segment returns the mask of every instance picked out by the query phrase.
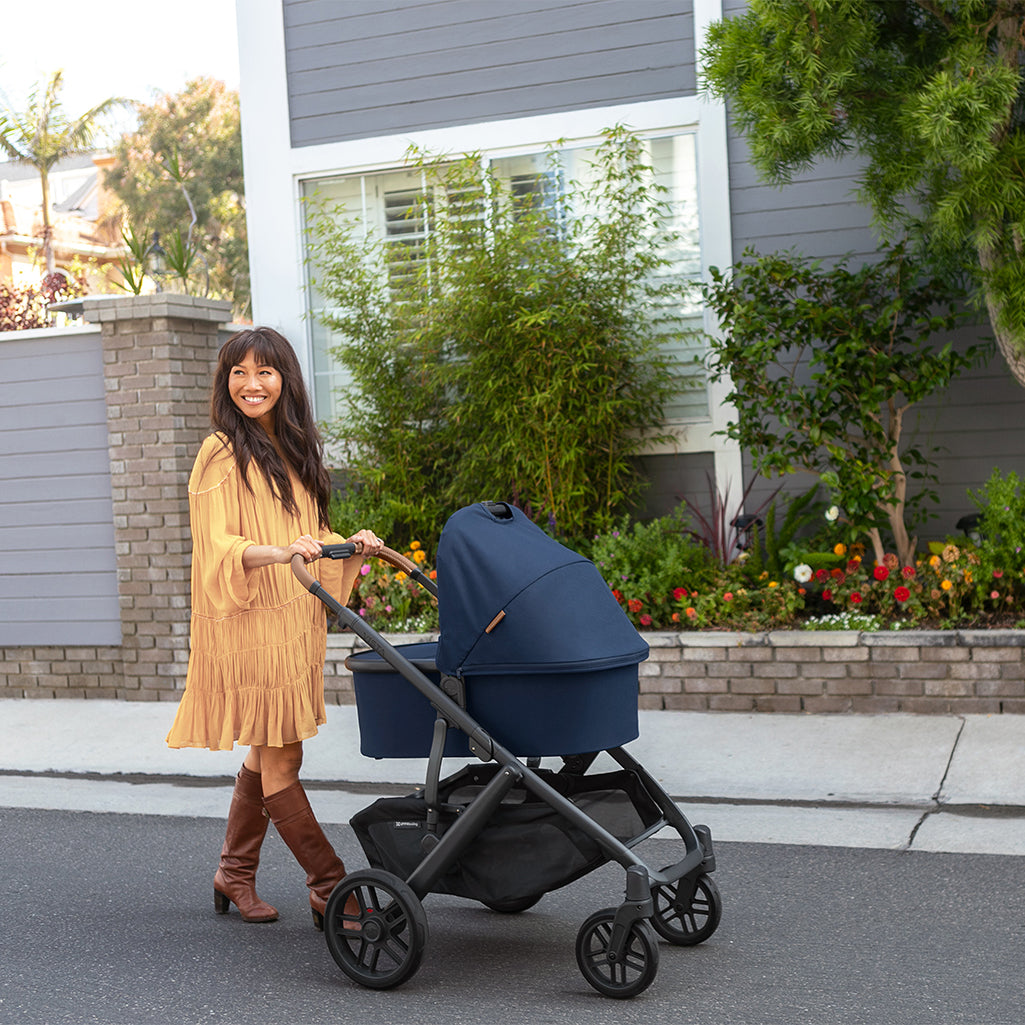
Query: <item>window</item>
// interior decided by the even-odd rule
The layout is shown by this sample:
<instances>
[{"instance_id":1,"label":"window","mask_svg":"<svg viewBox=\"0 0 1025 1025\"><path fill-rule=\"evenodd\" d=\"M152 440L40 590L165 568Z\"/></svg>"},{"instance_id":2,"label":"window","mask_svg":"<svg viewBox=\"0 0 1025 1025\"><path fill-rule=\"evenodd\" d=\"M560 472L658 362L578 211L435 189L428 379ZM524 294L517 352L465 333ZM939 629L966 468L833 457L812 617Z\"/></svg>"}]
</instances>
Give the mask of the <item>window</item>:
<instances>
[{"instance_id":1,"label":"window","mask_svg":"<svg viewBox=\"0 0 1025 1025\"><path fill-rule=\"evenodd\" d=\"M357 217L367 232L375 232L405 248L405 257L389 265L389 281L399 288L412 263L422 258L422 243L431 226L420 202L425 186L418 171L386 171L374 174L352 175L304 183L304 194L321 196L328 204L343 204L350 215ZM669 255L673 268L699 281L701 264L696 168L695 137L690 133L647 139L648 156L659 182L667 191L673 226L681 240ZM484 155L496 176L508 183L514 203L525 208L541 203L557 212L563 210L567 180L586 184L592 176L593 147L559 150L554 161L549 151L510 156ZM696 332L666 344L678 362L682 388L666 415L670 422L692 422L709 418L708 402L700 360L704 350L701 338L702 310L696 288L686 306L670 312L675 321ZM332 418L338 407L338 391L348 384L346 372L330 355L330 348L339 342L319 319L324 307L322 298L312 293L307 298L313 338L314 395L318 418Z\"/></svg>"}]
</instances>

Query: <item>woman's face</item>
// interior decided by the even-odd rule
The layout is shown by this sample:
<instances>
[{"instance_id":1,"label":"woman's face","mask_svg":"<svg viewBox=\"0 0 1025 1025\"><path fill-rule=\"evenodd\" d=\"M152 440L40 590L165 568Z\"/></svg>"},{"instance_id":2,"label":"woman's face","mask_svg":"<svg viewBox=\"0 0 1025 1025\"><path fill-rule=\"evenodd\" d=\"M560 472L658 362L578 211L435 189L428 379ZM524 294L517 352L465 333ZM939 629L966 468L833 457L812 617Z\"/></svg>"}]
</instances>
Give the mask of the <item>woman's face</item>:
<instances>
[{"instance_id":1,"label":"woman's face","mask_svg":"<svg viewBox=\"0 0 1025 1025\"><path fill-rule=\"evenodd\" d=\"M270 434L274 431L274 409L280 397L283 383L280 373L271 365L260 363L251 350L241 362L230 369L228 380L228 390L233 403L249 418L257 420Z\"/></svg>"}]
</instances>

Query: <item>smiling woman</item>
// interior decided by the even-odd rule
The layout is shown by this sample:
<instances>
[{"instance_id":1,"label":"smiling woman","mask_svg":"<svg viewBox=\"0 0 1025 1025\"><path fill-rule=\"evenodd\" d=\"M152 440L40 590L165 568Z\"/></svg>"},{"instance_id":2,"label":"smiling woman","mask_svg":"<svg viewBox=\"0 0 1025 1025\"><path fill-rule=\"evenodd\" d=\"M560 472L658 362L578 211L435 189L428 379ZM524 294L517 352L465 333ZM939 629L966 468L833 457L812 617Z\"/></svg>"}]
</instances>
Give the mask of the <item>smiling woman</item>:
<instances>
[{"instance_id":1,"label":"smiling woman","mask_svg":"<svg viewBox=\"0 0 1025 1025\"><path fill-rule=\"evenodd\" d=\"M192 549L190 657L185 691L167 741L170 746L231 749L236 742L250 746L235 786L220 865L214 878L215 910L224 914L233 902L247 922L274 922L278 912L255 894L255 875L268 816L307 873L314 921L320 925L327 898L346 870L317 823L299 779L303 744L326 720L323 686L326 622L323 606L309 597L288 568L293 556L301 555L331 592L345 601L362 564L360 557L322 567L318 562L324 542L356 541L364 557L380 553L383 542L365 528L346 539L328 530L329 477L322 460L322 448L295 353L287 339L270 328L238 331L221 349L213 385L211 415L216 431L203 443L188 484Z\"/></svg>"}]
</instances>

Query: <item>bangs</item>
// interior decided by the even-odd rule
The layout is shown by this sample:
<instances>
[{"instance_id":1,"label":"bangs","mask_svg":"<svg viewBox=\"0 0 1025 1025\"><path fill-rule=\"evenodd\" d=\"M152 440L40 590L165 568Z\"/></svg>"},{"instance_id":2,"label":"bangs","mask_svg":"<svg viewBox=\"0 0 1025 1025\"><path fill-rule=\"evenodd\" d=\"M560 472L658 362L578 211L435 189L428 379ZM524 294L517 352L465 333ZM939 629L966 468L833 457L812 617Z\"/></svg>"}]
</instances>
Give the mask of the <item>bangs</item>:
<instances>
[{"instance_id":1,"label":"bangs","mask_svg":"<svg viewBox=\"0 0 1025 1025\"><path fill-rule=\"evenodd\" d=\"M251 351L258 364L272 367L286 377L298 372L298 363L294 351L289 343L275 332L259 329L247 329L234 335L222 347L219 358L223 367L228 368L240 365Z\"/></svg>"}]
</instances>

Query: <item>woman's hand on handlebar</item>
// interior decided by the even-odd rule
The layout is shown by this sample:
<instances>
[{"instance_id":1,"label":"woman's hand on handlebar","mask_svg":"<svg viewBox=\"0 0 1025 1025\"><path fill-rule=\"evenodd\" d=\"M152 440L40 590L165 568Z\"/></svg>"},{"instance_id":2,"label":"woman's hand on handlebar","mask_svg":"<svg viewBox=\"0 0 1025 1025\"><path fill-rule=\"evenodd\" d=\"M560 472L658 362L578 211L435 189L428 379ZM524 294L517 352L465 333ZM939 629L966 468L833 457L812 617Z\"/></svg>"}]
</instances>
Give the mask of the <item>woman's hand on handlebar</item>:
<instances>
[{"instance_id":1,"label":"woman's hand on handlebar","mask_svg":"<svg viewBox=\"0 0 1025 1025\"><path fill-rule=\"evenodd\" d=\"M291 543L287 548L283 549L283 556L280 561L289 564L295 555L301 555L307 564L320 558L323 546L322 542L308 534L304 534Z\"/></svg>"},{"instance_id":2,"label":"woman's hand on handlebar","mask_svg":"<svg viewBox=\"0 0 1025 1025\"><path fill-rule=\"evenodd\" d=\"M372 531L368 529L363 529L347 538L346 541L357 544L357 554L361 554L365 557L370 557L378 555L385 547L384 542Z\"/></svg>"}]
</instances>

